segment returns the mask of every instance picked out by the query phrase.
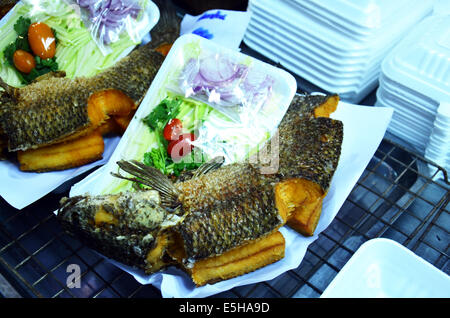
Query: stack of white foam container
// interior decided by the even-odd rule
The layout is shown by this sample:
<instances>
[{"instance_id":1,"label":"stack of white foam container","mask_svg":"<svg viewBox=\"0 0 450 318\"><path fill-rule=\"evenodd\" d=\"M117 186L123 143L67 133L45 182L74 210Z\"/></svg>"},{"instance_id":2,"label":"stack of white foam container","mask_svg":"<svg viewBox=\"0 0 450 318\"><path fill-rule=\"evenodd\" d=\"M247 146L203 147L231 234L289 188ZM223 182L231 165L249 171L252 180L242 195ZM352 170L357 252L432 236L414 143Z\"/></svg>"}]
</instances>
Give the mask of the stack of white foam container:
<instances>
[{"instance_id":1,"label":"stack of white foam container","mask_svg":"<svg viewBox=\"0 0 450 318\"><path fill-rule=\"evenodd\" d=\"M394 113L388 131L404 140L427 158L441 165L450 172L450 15L433 15L425 19L410 32L387 56L382 63L376 105L394 108Z\"/></svg>"},{"instance_id":2,"label":"stack of white foam container","mask_svg":"<svg viewBox=\"0 0 450 318\"><path fill-rule=\"evenodd\" d=\"M296 74L326 91L338 93L342 100L353 103L359 102L376 87L380 70L380 63L385 56L410 29L425 17L431 14L433 9L433 0L332 0L249 0L248 10L253 14L243 40L248 46L282 65Z\"/></svg>"}]
</instances>

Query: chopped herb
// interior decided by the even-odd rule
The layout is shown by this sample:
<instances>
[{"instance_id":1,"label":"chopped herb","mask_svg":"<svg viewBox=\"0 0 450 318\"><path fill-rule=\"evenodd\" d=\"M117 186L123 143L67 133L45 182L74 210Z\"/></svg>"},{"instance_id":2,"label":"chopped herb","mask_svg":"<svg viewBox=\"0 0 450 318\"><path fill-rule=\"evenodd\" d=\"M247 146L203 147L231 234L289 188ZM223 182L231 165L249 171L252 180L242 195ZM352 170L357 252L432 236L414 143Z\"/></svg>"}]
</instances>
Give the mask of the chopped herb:
<instances>
[{"instance_id":1,"label":"chopped herb","mask_svg":"<svg viewBox=\"0 0 450 318\"><path fill-rule=\"evenodd\" d=\"M170 167L172 171L172 172L175 176L179 176L183 171L187 171L196 169L201 166L204 162L196 162L196 160L194 160L194 154L195 153L191 152L191 157L189 161L185 162L181 161L182 162L172 163L174 164Z\"/></svg>"},{"instance_id":2,"label":"chopped herb","mask_svg":"<svg viewBox=\"0 0 450 318\"><path fill-rule=\"evenodd\" d=\"M28 34L28 30L31 24L31 19L22 17L21 15L17 21L14 26L14 30L15 30L19 37L27 38Z\"/></svg>"},{"instance_id":3,"label":"chopped herb","mask_svg":"<svg viewBox=\"0 0 450 318\"><path fill-rule=\"evenodd\" d=\"M167 173L166 167L168 163L169 165L171 160L168 156L167 151L165 146L159 142L159 144L157 148L153 148L151 151L144 154L144 164L149 165L147 166L152 166L158 169L163 173Z\"/></svg>"},{"instance_id":4,"label":"chopped herb","mask_svg":"<svg viewBox=\"0 0 450 318\"><path fill-rule=\"evenodd\" d=\"M59 70L58 69L58 65L55 58L42 60L39 56L35 56L36 63L36 67L28 74L24 74L19 72L21 74L23 81L25 84L30 83L37 78L50 72Z\"/></svg>"},{"instance_id":5,"label":"chopped herb","mask_svg":"<svg viewBox=\"0 0 450 318\"><path fill-rule=\"evenodd\" d=\"M13 57L14 54L16 50L15 42L11 43L4 49L4 56L8 63L12 66L14 66Z\"/></svg>"},{"instance_id":6,"label":"chopped herb","mask_svg":"<svg viewBox=\"0 0 450 318\"><path fill-rule=\"evenodd\" d=\"M182 100L177 98L171 99L166 98L157 106L155 108L150 114L143 119L144 123L154 132L157 128L164 128L164 127L171 118L175 118L177 116Z\"/></svg>"},{"instance_id":7,"label":"chopped herb","mask_svg":"<svg viewBox=\"0 0 450 318\"><path fill-rule=\"evenodd\" d=\"M23 50L29 52L31 52L30 46L29 45L28 38L27 36L23 37L24 36L18 36L15 41L15 49L18 50Z\"/></svg>"},{"instance_id":8,"label":"chopped herb","mask_svg":"<svg viewBox=\"0 0 450 318\"><path fill-rule=\"evenodd\" d=\"M151 131L155 133L158 146L144 154L143 162L145 165L152 166L158 169L163 173L167 175L173 174L171 175L179 176L184 170L193 170L199 167L203 163L204 159L203 154L200 162L195 161L194 152L190 152L190 156L186 155L180 162L174 162L167 152L168 142L167 140L163 138L163 130L167 123L178 115L183 100L180 98L167 98L157 105L151 113L142 120L149 127Z\"/></svg>"}]
</instances>

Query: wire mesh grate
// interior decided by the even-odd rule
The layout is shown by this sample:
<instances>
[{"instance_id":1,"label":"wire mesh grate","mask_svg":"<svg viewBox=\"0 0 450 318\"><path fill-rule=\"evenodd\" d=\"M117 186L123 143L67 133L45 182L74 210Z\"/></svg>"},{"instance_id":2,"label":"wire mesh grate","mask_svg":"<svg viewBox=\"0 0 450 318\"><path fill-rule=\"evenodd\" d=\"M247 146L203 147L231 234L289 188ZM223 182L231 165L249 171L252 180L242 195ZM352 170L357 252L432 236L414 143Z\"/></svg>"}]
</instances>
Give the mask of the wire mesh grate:
<instances>
[{"instance_id":1,"label":"wire mesh grate","mask_svg":"<svg viewBox=\"0 0 450 318\"><path fill-rule=\"evenodd\" d=\"M444 175L444 170L388 140L384 140L332 223L309 247L299 267L283 274L270 281L238 287L212 297L319 297L340 270L362 244L368 240L379 237L390 238L402 244L444 272L450 275L449 256L450 200L448 183L436 178L440 174ZM151 285L141 285L129 274L122 271L76 240L63 232L53 213L62 194L51 193L36 203L20 211L13 209L4 200L0 201L0 271L22 297L161 297L160 291ZM69 264L78 264L81 269L81 288L69 288L67 282L67 268Z\"/></svg>"}]
</instances>

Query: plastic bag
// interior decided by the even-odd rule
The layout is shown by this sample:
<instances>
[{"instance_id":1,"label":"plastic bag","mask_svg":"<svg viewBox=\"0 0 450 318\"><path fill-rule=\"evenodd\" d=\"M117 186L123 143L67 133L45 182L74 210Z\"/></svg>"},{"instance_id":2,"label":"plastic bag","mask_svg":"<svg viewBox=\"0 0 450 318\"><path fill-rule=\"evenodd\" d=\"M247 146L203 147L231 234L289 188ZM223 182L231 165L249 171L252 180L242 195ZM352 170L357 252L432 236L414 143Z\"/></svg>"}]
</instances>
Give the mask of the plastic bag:
<instances>
[{"instance_id":1,"label":"plastic bag","mask_svg":"<svg viewBox=\"0 0 450 318\"><path fill-rule=\"evenodd\" d=\"M253 66L251 61L238 61L233 56L216 52L205 52L205 53L187 60L179 75L177 82L173 84L171 88L175 91L187 97L193 98L207 103L232 119L240 123L247 123L271 99L274 81L273 77L262 72Z\"/></svg>"},{"instance_id":2,"label":"plastic bag","mask_svg":"<svg viewBox=\"0 0 450 318\"><path fill-rule=\"evenodd\" d=\"M209 158L220 156L224 157L226 163L244 160L248 156L259 150L264 143L274 134L289 105L287 101L291 100L295 89L295 80L288 74L267 64L235 51L218 45L211 41L195 35L183 35L176 43L166 59L169 70L160 92L167 91L170 95L179 97L183 100L183 104L194 105L191 110L186 110L185 105L177 118L183 122L183 127L193 131L196 138L190 143ZM167 96L163 92L158 95ZM191 158L185 156L182 160Z\"/></svg>"},{"instance_id":3,"label":"plastic bag","mask_svg":"<svg viewBox=\"0 0 450 318\"><path fill-rule=\"evenodd\" d=\"M90 31L93 38L104 55L111 53L110 45L118 41L121 36L127 35L136 44L140 43L143 37L147 35L152 27L156 24L155 17L155 13L150 11L155 9L155 6L150 6L151 1L145 0L108 0L104 1L98 0L66 0L71 6L78 6L81 17L85 25ZM159 20L159 11L157 16Z\"/></svg>"}]
</instances>

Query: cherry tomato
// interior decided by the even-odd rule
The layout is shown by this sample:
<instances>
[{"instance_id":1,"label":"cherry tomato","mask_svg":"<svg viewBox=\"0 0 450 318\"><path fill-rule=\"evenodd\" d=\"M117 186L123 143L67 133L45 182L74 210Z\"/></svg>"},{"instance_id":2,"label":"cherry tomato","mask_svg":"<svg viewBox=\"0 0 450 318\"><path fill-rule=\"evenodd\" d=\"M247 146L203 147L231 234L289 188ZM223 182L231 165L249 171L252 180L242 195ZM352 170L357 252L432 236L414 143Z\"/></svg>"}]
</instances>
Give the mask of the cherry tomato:
<instances>
[{"instance_id":1,"label":"cherry tomato","mask_svg":"<svg viewBox=\"0 0 450 318\"><path fill-rule=\"evenodd\" d=\"M167 151L174 161L178 161L179 160L184 156L188 154L192 151L193 147L192 143L196 138L194 134L190 133L185 133L187 134L181 134L178 138L178 140L173 140L169 143Z\"/></svg>"},{"instance_id":2,"label":"cherry tomato","mask_svg":"<svg viewBox=\"0 0 450 318\"><path fill-rule=\"evenodd\" d=\"M54 35L50 27L46 24L41 22L37 22L30 25L28 32L28 40L31 48L34 54L42 59L54 58L56 51L56 40Z\"/></svg>"},{"instance_id":3,"label":"cherry tomato","mask_svg":"<svg viewBox=\"0 0 450 318\"><path fill-rule=\"evenodd\" d=\"M23 73L28 74L36 67L36 62L33 56L29 53L23 50L17 50L13 55L13 61L15 66L19 71Z\"/></svg>"},{"instance_id":4,"label":"cherry tomato","mask_svg":"<svg viewBox=\"0 0 450 318\"><path fill-rule=\"evenodd\" d=\"M177 140L182 131L182 123L179 119L175 118L169 121L166 125L163 131L163 135L165 139L169 141L176 140Z\"/></svg>"}]
</instances>

